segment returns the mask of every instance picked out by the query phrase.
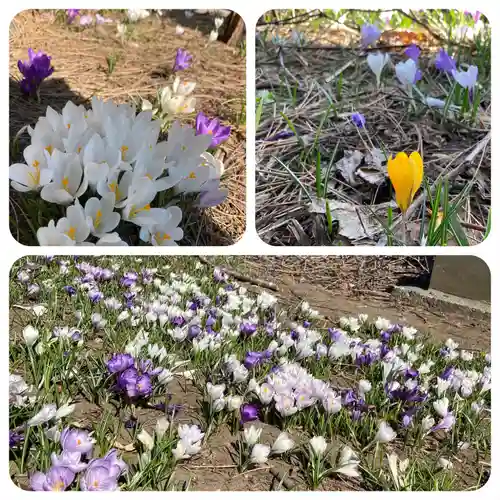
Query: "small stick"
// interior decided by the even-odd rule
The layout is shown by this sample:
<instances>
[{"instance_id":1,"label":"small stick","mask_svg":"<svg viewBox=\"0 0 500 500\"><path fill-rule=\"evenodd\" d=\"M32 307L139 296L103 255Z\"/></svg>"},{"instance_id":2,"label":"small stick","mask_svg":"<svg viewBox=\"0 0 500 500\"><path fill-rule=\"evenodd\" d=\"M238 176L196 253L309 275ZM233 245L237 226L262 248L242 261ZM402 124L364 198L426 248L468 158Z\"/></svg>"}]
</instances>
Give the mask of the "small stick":
<instances>
[{"instance_id":1,"label":"small stick","mask_svg":"<svg viewBox=\"0 0 500 500\"><path fill-rule=\"evenodd\" d=\"M241 281L250 283L260 287L269 289L275 291L279 291L278 286L274 283L263 280L257 278L253 278L242 274L230 269L221 266L221 270L225 273ZM198 256L199 260L206 265L212 266L214 265L203 256Z\"/></svg>"}]
</instances>

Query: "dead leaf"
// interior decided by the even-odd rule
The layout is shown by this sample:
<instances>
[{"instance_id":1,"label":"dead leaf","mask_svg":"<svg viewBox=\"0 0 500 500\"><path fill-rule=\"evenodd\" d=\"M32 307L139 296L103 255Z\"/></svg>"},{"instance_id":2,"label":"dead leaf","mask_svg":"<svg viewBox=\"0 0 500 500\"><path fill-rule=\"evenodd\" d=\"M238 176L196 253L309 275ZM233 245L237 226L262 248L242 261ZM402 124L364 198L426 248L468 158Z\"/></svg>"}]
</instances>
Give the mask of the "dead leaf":
<instances>
[{"instance_id":1,"label":"dead leaf","mask_svg":"<svg viewBox=\"0 0 500 500\"><path fill-rule=\"evenodd\" d=\"M355 206L351 204L339 202L334 200L328 200L332 217L338 222L339 226L338 234L350 240L373 239L374 236L383 230L382 226L377 222L375 218L365 214L363 209ZM324 199L313 199L313 201L308 207L310 212L324 214L326 213L326 203Z\"/></svg>"},{"instance_id":2,"label":"dead leaf","mask_svg":"<svg viewBox=\"0 0 500 500\"><path fill-rule=\"evenodd\" d=\"M356 170L362 162L363 158L363 155L360 151L357 150L353 151L346 151L344 157L335 164L336 169L348 183L349 185L354 186L360 183L359 182L355 175Z\"/></svg>"}]
</instances>

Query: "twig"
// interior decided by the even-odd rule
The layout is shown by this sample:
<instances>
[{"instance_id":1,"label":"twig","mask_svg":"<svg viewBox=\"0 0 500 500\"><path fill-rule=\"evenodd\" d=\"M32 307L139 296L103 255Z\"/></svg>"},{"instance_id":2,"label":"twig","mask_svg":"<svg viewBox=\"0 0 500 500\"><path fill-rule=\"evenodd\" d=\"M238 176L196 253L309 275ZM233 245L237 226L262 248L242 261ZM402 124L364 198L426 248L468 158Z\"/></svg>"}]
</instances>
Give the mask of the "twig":
<instances>
[{"instance_id":1,"label":"twig","mask_svg":"<svg viewBox=\"0 0 500 500\"><path fill-rule=\"evenodd\" d=\"M275 291L279 291L278 286L274 283L244 275L234 270L223 267L220 269L225 273L241 281L246 282L253 284L262 288L266 288ZM211 262L203 256L198 256L199 260L206 265L213 266Z\"/></svg>"}]
</instances>

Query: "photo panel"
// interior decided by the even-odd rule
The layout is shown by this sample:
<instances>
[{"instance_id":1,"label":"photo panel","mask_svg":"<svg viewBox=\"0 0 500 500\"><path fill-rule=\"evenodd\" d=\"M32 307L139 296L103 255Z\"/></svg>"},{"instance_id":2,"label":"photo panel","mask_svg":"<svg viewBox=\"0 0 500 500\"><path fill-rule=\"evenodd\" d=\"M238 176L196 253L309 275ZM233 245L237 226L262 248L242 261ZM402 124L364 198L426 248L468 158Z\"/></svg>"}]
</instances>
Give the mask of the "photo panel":
<instances>
[{"instance_id":1,"label":"photo panel","mask_svg":"<svg viewBox=\"0 0 500 500\"><path fill-rule=\"evenodd\" d=\"M9 473L13 483L24 490L275 491L475 490L485 484L490 475L491 439L490 272L485 262L473 256L401 257L238 256L220 257L136 257L132 256L24 257L14 263L10 275L9 384Z\"/></svg>"},{"instance_id":2,"label":"photo panel","mask_svg":"<svg viewBox=\"0 0 500 500\"><path fill-rule=\"evenodd\" d=\"M225 246L235 244L245 233L245 146L246 102L245 23L239 15L229 10L156 10L130 9L112 10L65 9L59 10L26 10L15 16L10 25L9 80L10 128L10 226L13 237L24 245L59 246L86 245Z\"/></svg>"},{"instance_id":3,"label":"photo panel","mask_svg":"<svg viewBox=\"0 0 500 500\"><path fill-rule=\"evenodd\" d=\"M473 246L485 240L490 230L491 168L491 27L483 13L452 10L352 10L284 9L268 11L258 20L256 38L256 227L262 241L275 246Z\"/></svg>"}]
</instances>

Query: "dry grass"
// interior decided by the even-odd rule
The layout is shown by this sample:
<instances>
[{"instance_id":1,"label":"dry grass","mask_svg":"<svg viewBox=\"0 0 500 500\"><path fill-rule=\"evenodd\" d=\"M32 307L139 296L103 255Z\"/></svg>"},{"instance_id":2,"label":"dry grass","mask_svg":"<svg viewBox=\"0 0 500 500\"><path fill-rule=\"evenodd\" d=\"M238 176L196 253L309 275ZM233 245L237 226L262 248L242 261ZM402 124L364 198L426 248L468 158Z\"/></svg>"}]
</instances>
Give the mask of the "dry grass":
<instances>
[{"instance_id":1,"label":"dry grass","mask_svg":"<svg viewBox=\"0 0 500 500\"><path fill-rule=\"evenodd\" d=\"M218 42L209 43L207 37L197 29L186 27L182 37L175 34L176 19L166 16L160 19L147 19L133 26L130 39L122 43L116 36L116 25L107 25L80 31L76 28L56 21L53 11L24 11L12 21L10 31L10 136L13 137L25 124L32 124L44 113L48 104L59 111L69 99L86 105L94 95L120 102L154 97L158 89L168 84L168 75L178 47L186 48L193 56L194 66L185 72L186 77L198 83L195 95L198 99L199 110L211 115L218 115L227 124L232 126L231 138L220 147L227 174L223 183L229 190L228 200L220 206L207 210L201 215L192 217L184 226L186 234L183 244L210 245L230 245L243 235L245 226L245 60L239 50ZM18 89L17 82L19 75L16 61L26 59L28 47L45 51L52 56L55 73L41 86L41 100L39 104L25 98ZM12 197L14 236L18 225L26 225L22 212ZM117 57L116 69L109 75L107 56ZM123 14L112 12L109 16L116 19Z\"/></svg>"},{"instance_id":2,"label":"dry grass","mask_svg":"<svg viewBox=\"0 0 500 500\"><path fill-rule=\"evenodd\" d=\"M405 47L392 36L384 40L385 50L390 50L392 59L381 88L377 90L374 76L365 62L366 55L357 48L359 38L339 28L314 32L303 25L293 26L305 33L310 43L302 48L289 44L279 49L269 42L257 43L256 91L271 91L276 102L264 105L256 140L257 230L264 241L273 245L387 245L387 215L389 205L397 210L386 174L385 161L377 165L367 154L376 147L388 155L403 151L420 151L424 160L425 175L433 187L438 179L447 178L450 185L450 202L470 183L472 187L458 216L471 245L482 240L487 221L491 194L490 97L487 93L482 100L475 126L448 119L444 121L430 108L419 106L417 111L412 110L410 100L392 79L395 64L404 58L402 53ZM323 178L331 167L327 190L337 231L332 238L328 237L324 212L315 213L308 208L316 193L316 171L317 151L321 156L321 169ZM434 53L438 46L435 42L420 35L421 59L424 76L423 85L436 91L443 83L433 66ZM425 198L419 196L410 209L409 240L417 239ZM349 181L340 174L338 162L354 151L360 152L362 159ZM351 122L350 115L356 111L366 116L366 129L360 130ZM286 138L276 137L278 133L290 130L282 112L294 126L296 134ZM291 27L286 26L274 31L283 36ZM402 241L401 232L396 228L394 242ZM349 48L353 38L356 48Z\"/></svg>"}]
</instances>

